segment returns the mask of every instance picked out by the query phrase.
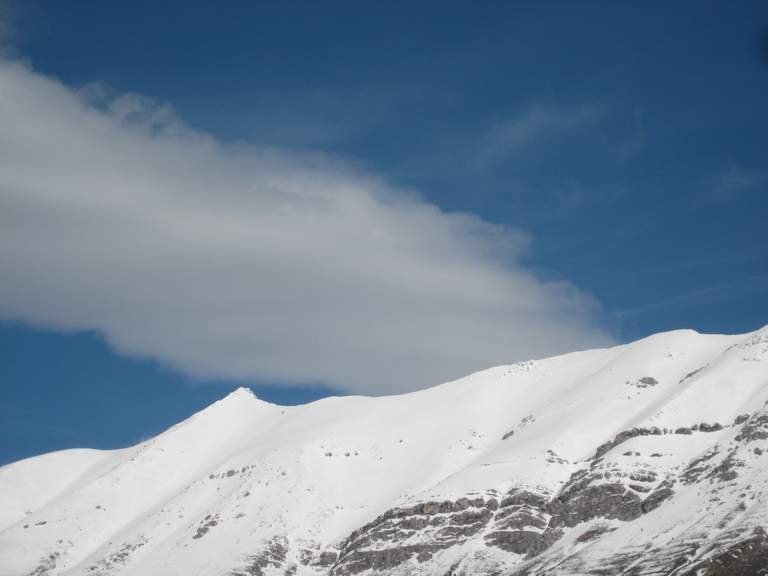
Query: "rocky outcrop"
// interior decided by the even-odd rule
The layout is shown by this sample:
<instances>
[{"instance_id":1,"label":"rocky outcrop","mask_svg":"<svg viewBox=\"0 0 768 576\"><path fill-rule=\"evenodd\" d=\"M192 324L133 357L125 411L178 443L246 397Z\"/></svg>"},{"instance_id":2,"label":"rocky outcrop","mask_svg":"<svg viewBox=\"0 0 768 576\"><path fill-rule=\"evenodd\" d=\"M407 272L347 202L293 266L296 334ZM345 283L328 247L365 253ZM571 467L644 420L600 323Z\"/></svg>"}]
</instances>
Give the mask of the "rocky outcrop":
<instances>
[{"instance_id":1,"label":"rocky outcrop","mask_svg":"<svg viewBox=\"0 0 768 576\"><path fill-rule=\"evenodd\" d=\"M591 565L573 546L590 546L646 514L650 514L690 484L707 483L710 508L719 504L718 486L733 485L745 463L745 450L738 447L768 438L768 412L736 416L731 426L709 421L671 429L655 427L636 427L623 431L597 449L555 494L544 489L515 487L502 494L492 491L450 500L425 501L391 509L350 534L335 550L315 551L300 563L328 576L349 576L359 574L431 575L436 573L464 576L483 570L519 576L536 576L572 574L646 576L653 574L703 574L728 576L745 573L764 561L764 532L722 546L723 553L709 554L706 560L698 560L708 544L702 535L672 540L667 547L651 550L646 547L628 548L601 558L599 565ZM723 431L733 426L732 442L710 443L709 448L679 468L665 468L662 453L649 450L641 454L643 441L633 443L633 449L620 454L612 449L631 439L666 435L689 436ZM746 509L743 501L731 516L721 517L720 526L726 526ZM548 449L547 460L552 465L572 465ZM506 554L505 558L518 558L507 566L494 564L494 554ZM682 446L689 441L679 437L675 442Z\"/></svg>"},{"instance_id":2,"label":"rocky outcrop","mask_svg":"<svg viewBox=\"0 0 768 576\"><path fill-rule=\"evenodd\" d=\"M737 441L748 443L768 439L768 411L763 410L752 415L742 427L739 433L736 437Z\"/></svg>"},{"instance_id":3,"label":"rocky outcrop","mask_svg":"<svg viewBox=\"0 0 768 576\"><path fill-rule=\"evenodd\" d=\"M644 376L635 381L627 381L626 384L641 389L646 388L653 387L659 384L658 380L652 377L648 376Z\"/></svg>"},{"instance_id":4,"label":"rocky outcrop","mask_svg":"<svg viewBox=\"0 0 768 576\"><path fill-rule=\"evenodd\" d=\"M711 423L701 422L698 427L699 431L704 432L714 432L719 431L723 429L723 427L720 423L716 422L709 424Z\"/></svg>"},{"instance_id":5,"label":"rocky outcrop","mask_svg":"<svg viewBox=\"0 0 768 576\"><path fill-rule=\"evenodd\" d=\"M656 435L662 435L663 431L657 427L646 428L642 427L637 427L620 432L614 439L599 446L595 452L594 459L599 459L617 446L628 440L639 436Z\"/></svg>"},{"instance_id":6,"label":"rocky outcrop","mask_svg":"<svg viewBox=\"0 0 768 576\"><path fill-rule=\"evenodd\" d=\"M56 568L57 562L61 555L61 553L57 551L44 555L39 564L30 574L30 576L45 576L50 573Z\"/></svg>"},{"instance_id":7,"label":"rocky outcrop","mask_svg":"<svg viewBox=\"0 0 768 576\"><path fill-rule=\"evenodd\" d=\"M716 465L712 467L707 476L708 478L717 480L721 482L727 482L735 479L738 475L737 468L744 466L743 462L737 455L737 450L732 450L727 456Z\"/></svg>"},{"instance_id":8,"label":"rocky outcrop","mask_svg":"<svg viewBox=\"0 0 768 576\"><path fill-rule=\"evenodd\" d=\"M598 517L628 521L632 520L642 515L641 498L635 491L630 489L622 482L602 482L602 477L582 471L575 475L560 494L549 504L549 511L553 514L552 526L557 527L561 526L572 527L578 524Z\"/></svg>"},{"instance_id":9,"label":"rocky outcrop","mask_svg":"<svg viewBox=\"0 0 768 576\"><path fill-rule=\"evenodd\" d=\"M505 495L495 516L488 532L484 538L486 545L496 547L506 551L528 557L536 555L550 546L560 535L559 531L549 529L551 515L547 509L549 502L545 495L522 489L513 489Z\"/></svg>"},{"instance_id":10,"label":"rocky outcrop","mask_svg":"<svg viewBox=\"0 0 768 576\"><path fill-rule=\"evenodd\" d=\"M673 487L674 482L670 480L665 480L641 502L641 509L644 514L650 512L659 506L667 499L671 497L674 493Z\"/></svg>"},{"instance_id":11,"label":"rocky outcrop","mask_svg":"<svg viewBox=\"0 0 768 576\"><path fill-rule=\"evenodd\" d=\"M270 569L281 569L283 574L290 575L296 572L296 566L287 562L287 557L289 545L287 539L283 537L275 537L271 541L267 542L262 550L254 554L249 555L241 568L231 572L231 576L265 576Z\"/></svg>"},{"instance_id":12,"label":"rocky outcrop","mask_svg":"<svg viewBox=\"0 0 768 576\"><path fill-rule=\"evenodd\" d=\"M450 500L424 502L387 511L372 522L353 532L342 544L340 554L328 574L335 575L350 575L368 571L383 573L408 565L407 573L420 573L418 567L428 562L441 552L480 536L486 546L527 559L535 558L557 543L569 530L596 519L611 521L629 522L654 510L674 494L674 482L671 478L658 483L658 474L650 469L639 468L630 474L623 475L607 472L601 464L575 473L558 494L552 495L528 489L513 488L498 501L495 495L477 496ZM582 542L592 541L616 529L613 525L602 523L584 532L578 539ZM424 573L429 573L424 565Z\"/></svg>"},{"instance_id":13,"label":"rocky outcrop","mask_svg":"<svg viewBox=\"0 0 768 576\"><path fill-rule=\"evenodd\" d=\"M368 524L355 531L342 543L337 561L333 565L330 571L331 575L344 575L355 574L367 570L386 571L407 562L423 563L431 559L437 552L461 544L480 533L487 525L498 508L498 500L492 495L460 498L454 501L447 500L423 502L410 506L389 510Z\"/></svg>"},{"instance_id":14,"label":"rocky outcrop","mask_svg":"<svg viewBox=\"0 0 768 576\"><path fill-rule=\"evenodd\" d=\"M200 523L195 533L192 537L194 539L198 539L203 537L209 530L218 525L219 519L219 515L214 515L208 514Z\"/></svg>"},{"instance_id":15,"label":"rocky outcrop","mask_svg":"<svg viewBox=\"0 0 768 576\"><path fill-rule=\"evenodd\" d=\"M768 576L768 537L764 528L757 528L752 535L729 546L715 553L710 557L695 563L682 572L680 576Z\"/></svg>"}]
</instances>

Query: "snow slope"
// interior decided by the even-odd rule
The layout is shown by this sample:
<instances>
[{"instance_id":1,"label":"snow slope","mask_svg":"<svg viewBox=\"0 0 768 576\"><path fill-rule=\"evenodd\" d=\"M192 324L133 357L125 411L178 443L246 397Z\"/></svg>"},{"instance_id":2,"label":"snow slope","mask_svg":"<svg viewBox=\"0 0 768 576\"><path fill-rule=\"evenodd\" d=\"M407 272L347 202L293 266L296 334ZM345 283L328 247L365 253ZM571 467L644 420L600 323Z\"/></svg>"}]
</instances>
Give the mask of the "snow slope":
<instances>
[{"instance_id":1,"label":"snow slope","mask_svg":"<svg viewBox=\"0 0 768 576\"><path fill-rule=\"evenodd\" d=\"M120 451L67 450L0 467L0 576L87 575L430 574L768 574L768 327L748 335L720 336L678 331L656 335L632 344L497 367L433 388L400 396L328 398L302 406L284 407L265 403L243 388L147 442Z\"/></svg>"}]
</instances>

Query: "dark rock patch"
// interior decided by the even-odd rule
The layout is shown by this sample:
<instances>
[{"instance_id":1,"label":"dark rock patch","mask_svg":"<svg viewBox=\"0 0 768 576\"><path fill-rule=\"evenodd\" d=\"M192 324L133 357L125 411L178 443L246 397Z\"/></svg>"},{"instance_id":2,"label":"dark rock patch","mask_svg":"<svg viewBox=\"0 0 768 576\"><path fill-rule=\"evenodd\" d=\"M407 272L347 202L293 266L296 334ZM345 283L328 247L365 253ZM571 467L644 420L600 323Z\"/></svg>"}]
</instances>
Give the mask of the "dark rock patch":
<instances>
[{"instance_id":1,"label":"dark rock patch","mask_svg":"<svg viewBox=\"0 0 768 576\"><path fill-rule=\"evenodd\" d=\"M288 543L286 539L282 537L276 537L269 541L262 552L247 556L245 566L229 573L233 576L264 576L264 570L268 568L280 568L285 566L288 549ZM284 568L286 574L293 574L296 570L295 566L288 566Z\"/></svg>"},{"instance_id":2,"label":"dark rock patch","mask_svg":"<svg viewBox=\"0 0 768 576\"><path fill-rule=\"evenodd\" d=\"M604 534L616 530L616 528L603 525L598 525L584 532L576 538L576 542L580 543L589 542L595 540Z\"/></svg>"},{"instance_id":3,"label":"dark rock patch","mask_svg":"<svg viewBox=\"0 0 768 576\"><path fill-rule=\"evenodd\" d=\"M650 483L656 481L658 476L655 471L651 470L643 469L645 470L637 470L631 473L629 477L632 481Z\"/></svg>"},{"instance_id":4,"label":"dark rock patch","mask_svg":"<svg viewBox=\"0 0 768 576\"><path fill-rule=\"evenodd\" d=\"M734 450L729 453L727 457L720 462L717 466L713 467L707 477L718 480L722 482L730 481L736 478L738 475L736 468L744 466L743 462L736 458L736 451Z\"/></svg>"},{"instance_id":5,"label":"dark rock patch","mask_svg":"<svg viewBox=\"0 0 768 576\"><path fill-rule=\"evenodd\" d=\"M94 575L107 574L111 574L117 571L128 562L133 552L148 543L149 539L141 537L138 541L131 543L125 543L121 545L119 549L106 557L88 567L88 573Z\"/></svg>"},{"instance_id":6,"label":"dark rock patch","mask_svg":"<svg viewBox=\"0 0 768 576\"><path fill-rule=\"evenodd\" d=\"M387 571L407 561L422 563L431 559L435 553L461 543L480 534L490 522L499 506L497 498L465 497L454 500L422 502L408 507L390 509L371 522L356 530L342 543L340 552L329 573L334 576L354 574L367 570ZM406 544L407 540L425 530L429 530L429 544Z\"/></svg>"},{"instance_id":7,"label":"dark rock patch","mask_svg":"<svg viewBox=\"0 0 768 576\"><path fill-rule=\"evenodd\" d=\"M561 530L548 530L544 532L540 532L525 530L520 530L500 530L489 533L485 537L485 541L487 545L498 547L503 550L526 556L530 558L539 554L548 548L563 535Z\"/></svg>"},{"instance_id":8,"label":"dark rock patch","mask_svg":"<svg viewBox=\"0 0 768 576\"><path fill-rule=\"evenodd\" d=\"M432 558L434 553L444 548L443 546L431 545L414 545L410 546L395 547L376 550L361 550L333 567L330 574L356 574L368 570L388 571L413 558L420 562L424 562Z\"/></svg>"},{"instance_id":9,"label":"dark rock patch","mask_svg":"<svg viewBox=\"0 0 768 576\"><path fill-rule=\"evenodd\" d=\"M688 380L692 378L705 369L708 366L703 366L685 375L679 382L679 384L681 384Z\"/></svg>"},{"instance_id":10,"label":"dark rock patch","mask_svg":"<svg viewBox=\"0 0 768 576\"><path fill-rule=\"evenodd\" d=\"M628 440L639 436L656 435L662 435L662 430L657 427L646 428L636 427L629 430L620 432L614 439L599 446L596 451L593 459L599 459L615 447Z\"/></svg>"},{"instance_id":11,"label":"dark rock patch","mask_svg":"<svg viewBox=\"0 0 768 576\"><path fill-rule=\"evenodd\" d=\"M212 528L218 525L219 518L218 514L214 515L208 514L203 520L198 527L195 533L192 538L197 539L201 538Z\"/></svg>"},{"instance_id":12,"label":"dark rock patch","mask_svg":"<svg viewBox=\"0 0 768 576\"><path fill-rule=\"evenodd\" d=\"M705 464L719 453L719 447L716 445L703 453L703 454L691 461L683 472L680 477L681 481L686 484L691 484L696 482L706 471L710 469L710 465Z\"/></svg>"},{"instance_id":13,"label":"dark rock patch","mask_svg":"<svg viewBox=\"0 0 768 576\"><path fill-rule=\"evenodd\" d=\"M548 510L552 515L550 527L555 528L561 526L572 527L578 524L598 517L628 521L634 520L642 514L641 499L637 494L620 483L607 483L591 484L593 478L587 478L570 486L549 504Z\"/></svg>"},{"instance_id":14,"label":"dark rock patch","mask_svg":"<svg viewBox=\"0 0 768 576\"><path fill-rule=\"evenodd\" d=\"M334 564L338 557L338 553L334 551L325 551L320 553L318 557L309 564L316 567L326 568Z\"/></svg>"},{"instance_id":15,"label":"dark rock patch","mask_svg":"<svg viewBox=\"0 0 768 576\"><path fill-rule=\"evenodd\" d=\"M707 423L703 423L699 424L699 430L702 432L713 432L722 430L724 428L720 423L716 422L712 424Z\"/></svg>"},{"instance_id":16,"label":"dark rock patch","mask_svg":"<svg viewBox=\"0 0 768 576\"><path fill-rule=\"evenodd\" d=\"M672 488L673 482L668 480L668 481L663 482L649 495L645 498L641 504L641 509L643 513L648 513L662 504L662 502L672 496L674 492Z\"/></svg>"},{"instance_id":17,"label":"dark rock patch","mask_svg":"<svg viewBox=\"0 0 768 576\"><path fill-rule=\"evenodd\" d=\"M627 381L626 384L642 389L652 387L658 385L659 382L654 378L649 376L644 376L633 382Z\"/></svg>"},{"instance_id":18,"label":"dark rock patch","mask_svg":"<svg viewBox=\"0 0 768 576\"><path fill-rule=\"evenodd\" d=\"M757 528L751 537L730 546L723 551L705 560L696 563L680 576L768 576L768 538L764 529Z\"/></svg>"},{"instance_id":19,"label":"dark rock patch","mask_svg":"<svg viewBox=\"0 0 768 576\"><path fill-rule=\"evenodd\" d=\"M505 495L500 504L500 508L506 508L510 506L522 506L524 505L539 509L543 509L546 505L548 501L547 496L526 490L518 489L513 489Z\"/></svg>"},{"instance_id":20,"label":"dark rock patch","mask_svg":"<svg viewBox=\"0 0 768 576\"><path fill-rule=\"evenodd\" d=\"M753 415L744 425L736 437L736 441L741 441L746 443L768 439L768 412L761 412Z\"/></svg>"},{"instance_id":21,"label":"dark rock patch","mask_svg":"<svg viewBox=\"0 0 768 576\"><path fill-rule=\"evenodd\" d=\"M45 576L55 569L61 553L57 551L46 555L40 561L38 565L30 574L30 576Z\"/></svg>"}]
</instances>

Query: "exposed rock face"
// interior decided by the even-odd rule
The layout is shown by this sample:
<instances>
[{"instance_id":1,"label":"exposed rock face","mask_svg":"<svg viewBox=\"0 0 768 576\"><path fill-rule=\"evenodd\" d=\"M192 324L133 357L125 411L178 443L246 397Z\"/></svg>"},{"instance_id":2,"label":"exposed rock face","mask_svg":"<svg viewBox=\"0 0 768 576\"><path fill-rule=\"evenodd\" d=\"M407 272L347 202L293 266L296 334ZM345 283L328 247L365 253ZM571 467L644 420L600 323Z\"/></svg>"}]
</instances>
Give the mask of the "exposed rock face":
<instances>
[{"instance_id":1,"label":"exposed rock face","mask_svg":"<svg viewBox=\"0 0 768 576\"><path fill-rule=\"evenodd\" d=\"M208 514L203 520L198 527L195 533L192 537L194 539L198 539L204 536L209 530L217 525L219 520L218 515L212 515Z\"/></svg>"},{"instance_id":2,"label":"exposed rock face","mask_svg":"<svg viewBox=\"0 0 768 576\"><path fill-rule=\"evenodd\" d=\"M681 481L686 484L692 484L698 482L703 474L712 468L711 464L708 462L719 454L720 450L718 445L706 450L702 454L691 460L681 475Z\"/></svg>"},{"instance_id":3,"label":"exposed rock face","mask_svg":"<svg viewBox=\"0 0 768 576\"><path fill-rule=\"evenodd\" d=\"M58 560L61 555L61 552L52 552L41 559L39 564L33 570L30 574L30 576L45 576L55 569Z\"/></svg>"},{"instance_id":4,"label":"exposed rock face","mask_svg":"<svg viewBox=\"0 0 768 576\"><path fill-rule=\"evenodd\" d=\"M760 574L766 563L765 531L759 525L751 537L731 539L718 554L697 561L708 547L706 534L697 533L658 549L632 548L605 554L597 565L570 549L608 539L622 526L654 512L688 485L705 485L711 492L709 510L721 508L720 486L738 478L738 469L747 466L743 451L733 444L726 453L718 442L699 454L677 472L652 466L651 461L625 462L642 454L638 450L620 451L614 449L631 440L641 448L644 440L666 434L660 427L635 427L620 433L597 449L595 455L574 472L557 493L512 487L498 500L495 493L443 501L430 501L388 511L350 535L328 574L437 574L433 560L440 554L480 538L487 548L520 558L515 567L504 568L484 555L465 556L442 573L457 575L481 573L480 565L497 572L523 576L623 574L637 576L678 573L691 576L703 574L717 575ZM737 418L741 428L734 431L734 442L744 444L762 441L768 418L760 413ZM702 422L690 427L678 427L674 433L685 442L696 441L690 436L724 431L724 425ZM726 526L746 510L743 500L737 509L721 513L720 527ZM647 456L663 458L663 454L654 452ZM550 458L553 464L565 461Z\"/></svg>"},{"instance_id":5,"label":"exposed rock face","mask_svg":"<svg viewBox=\"0 0 768 576\"><path fill-rule=\"evenodd\" d=\"M578 524L598 517L628 521L633 520L642 514L641 498L634 490L628 489L623 482L602 482L603 476L583 471L575 475L556 499L548 506L554 517L552 524L556 526L574 527Z\"/></svg>"},{"instance_id":6,"label":"exposed rock face","mask_svg":"<svg viewBox=\"0 0 768 576\"><path fill-rule=\"evenodd\" d=\"M699 430L703 432L715 432L723 429L723 426L719 423L716 422L711 424L707 423L701 423L699 426Z\"/></svg>"},{"instance_id":7,"label":"exposed rock face","mask_svg":"<svg viewBox=\"0 0 768 576\"><path fill-rule=\"evenodd\" d=\"M111 574L120 570L121 566L125 565L136 551L149 542L146 538L142 538L137 541L122 544L118 549L98 562L91 565L87 568L87 573L92 576L99 576Z\"/></svg>"},{"instance_id":8,"label":"exposed rock face","mask_svg":"<svg viewBox=\"0 0 768 576\"><path fill-rule=\"evenodd\" d=\"M751 415L747 414L742 414L738 416L737 416L735 420L734 421L734 425L738 425L743 423L747 421Z\"/></svg>"},{"instance_id":9,"label":"exposed rock face","mask_svg":"<svg viewBox=\"0 0 768 576\"><path fill-rule=\"evenodd\" d=\"M283 574L289 575L295 573L296 569L295 565L286 565L287 554L289 545L287 539L283 537L276 537L266 544L261 551L247 557L246 561L244 566L231 572L231 576L264 576L268 573L270 569L281 569Z\"/></svg>"},{"instance_id":10,"label":"exposed rock face","mask_svg":"<svg viewBox=\"0 0 768 576\"><path fill-rule=\"evenodd\" d=\"M340 554L329 573L333 575L346 575L367 572L385 573L408 563L408 573L432 573L426 564L439 552L465 543L481 535L486 546L528 558L536 557L561 539L567 530L596 518L629 522L654 509L673 494L672 482L663 482L647 496L627 487L627 483L655 482L656 475L651 472L632 474L621 482L601 483L603 475L586 469L574 474L559 494L554 497L528 490L514 488L504 495L500 503L495 496L462 498L455 501L425 502L408 507L389 510L367 525L353 532L342 545ZM592 540L616 529L608 525L599 525L578 537L581 542Z\"/></svg>"},{"instance_id":11,"label":"exposed rock face","mask_svg":"<svg viewBox=\"0 0 768 576\"><path fill-rule=\"evenodd\" d=\"M696 563L680 575L682 576L763 576L768 575L768 538L764 529L758 527L751 536L735 543L716 553L712 556Z\"/></svg>"},{"instance_id":12,"label":"exposed rock face","mask_svg":"<svg viewBox=\"0 0 768 576\"><path fill-rule=\"evenodd\" d=\"M353 532L343 543L337 562L333 566L329 574L337 575L356 574L365 570L389 570L409 560L421 563L428 561L438 551L462 544L482 531L489 522L498 506L498 500L492 496L486 498L477 496L471 498L465 497L454 501L424 502L409 507L389 510L370 523Z\"/></svg>"},{"instance_id":13,"label":"exposed rock face","mask_svg":"<svg viewBox=\"0 0 768 576\"><path fill-rule=\"evenodd\" d=\"M409 562L408 573L432 573L428 563L436 553L462 544L481 535L486 546L529 559L537 557L558 542L569 530L596 519L630 522L655 509L674 494L674 480L657 481L657 474L651 470L639 470L624 477L614 474L612 482L605 482L605 467L599 461L596 466L576 472L557 495L552 496L529 490L514 488L505 494L499 503L494 495L489 497L462 498L456 501L426 502L404 508L389 510L372 522L351 534L342 546L342 551L329 574L344 575L365 572L386 573ZM615 530L610 524L598 524L579 535L576 542L589 542Z\"/></svg>"},{"instance_id":14,"label":"exposed rock face","mask_svg":"<svg viewBox=\"0 0 768 576\"><path fill-rule=\"evenodd\" d=\"M494 518L490 529L484 538L486 544L507 551L524 556L532 556L544 550L559 537L560 532L549 528L551 516L548 510L548 499L543 495L526 490L513 489L505 495Z\"/></svg>"},{"instance_id":15,"label":"exposed rock face","mask_svg":"<svg viewBox=\"0 0 768 576\"><path fill-rule=\"evenodd\" d=\"M595 453L595 458L598 459L611 450L626 441L639 436L654 435L661 435L663 434L662 430L657 427L650 428L633 428L619 433L613 440L598 447Z\"/></svg>"},{"instance_id":16,"label":"exposed rock face","mask_svg":"<svg viewBox=\"0 0 768 576\"><path fill-rule=\"evenodd\" d=\"M747 443L768 440L768 410L764 410L754 414L746 420L742 420L745 424L735 439L738 441Z\"/></svg>"}]
</instances>

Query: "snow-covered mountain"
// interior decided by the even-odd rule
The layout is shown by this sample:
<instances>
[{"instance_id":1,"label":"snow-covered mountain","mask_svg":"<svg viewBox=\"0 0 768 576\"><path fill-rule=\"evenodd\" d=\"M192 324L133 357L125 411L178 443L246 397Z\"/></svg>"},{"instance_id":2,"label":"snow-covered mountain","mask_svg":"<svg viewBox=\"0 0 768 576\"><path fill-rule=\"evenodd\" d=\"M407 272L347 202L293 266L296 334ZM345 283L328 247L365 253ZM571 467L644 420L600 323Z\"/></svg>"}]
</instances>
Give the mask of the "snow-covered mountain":
<instances>
[{"instance_id":1,"label":"snow-covered mountain","mask_svg":"<svg viewBox=\"0 0 768 576\"><path fill-rule=\"evenodd\" d=\"M0 575L242 575L281 574L345 576L358 574L662 575L695 576L768 574L768 327L744 336L720 336L681 331L660 334L635 343L494 368L433 388L400 396L328 398L295 408L268 404L243 388L147 442L117 451L70 450L28 459L0 468Z\"/></svg>"}]
</instances>

